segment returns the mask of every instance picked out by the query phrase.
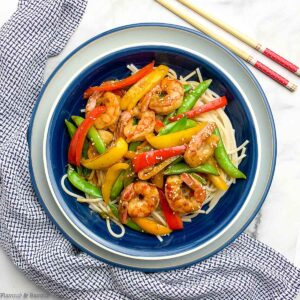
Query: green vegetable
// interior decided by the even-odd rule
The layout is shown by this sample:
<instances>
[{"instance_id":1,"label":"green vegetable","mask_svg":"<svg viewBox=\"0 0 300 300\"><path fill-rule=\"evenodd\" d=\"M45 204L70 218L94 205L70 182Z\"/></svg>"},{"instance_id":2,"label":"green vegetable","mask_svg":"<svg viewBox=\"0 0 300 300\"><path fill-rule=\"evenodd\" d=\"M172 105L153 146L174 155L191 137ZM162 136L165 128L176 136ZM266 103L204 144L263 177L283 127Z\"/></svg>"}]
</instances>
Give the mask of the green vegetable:
<instances>
[{"instance_id":1,"label":"green vegetable","mask_svg":"<svg viewBox=\"0 0 300 300\"><path fill-rule=\"evenodd\" d=\"M184 93L185 93L189 92L192 88L192 85L188 84L184 84L186 85L183 85Z\"/></svg>"},{"instance_id":2,"label":"green vegetable","mask_svg":"<svg viewBox=\"0 0 300 300\"><path fill-rule=\"evenodd\" d=\"M134 117L132 120L132 125L137 125L138 123L138 119Z\"/></svg>"},{"instance_id":3,"label":"green vegetable","mask_svg":"<svg viewBox=\"0 0 300 300\"><path fill-rule=\"evenodd\" d=\"M164 171L164 175L171 175L185 173L204 173L216 175L219 175L218 171L215 167L208 163L203 164L193 168L189 167L186 163L182 162L175 165L170 166Z\"/></svg>"},{"instance_id":4,"label":"green vegetable","mask_svg":"<svg viewBox=\"0 0 300 300\"><path fill-rule=\"evenodd\" d=\"M88 139L92 142L98 152L98 153L102 154L106 151L106 147L100 135L94 126L92 126L89 130L87 135ZM78 127L84 120L85 119L79 116L72 116L71 118Z\"/></svg>"},{"instance_id":5,"label":"green vegetable","mask_svg":"<svg viewBox=\"0 0 300 300\"><path fill-rule=\"evenodd\" d=\"M163 124L166 125L170 123L169 118L175 116L177 114L176 111L174 111L170 113L166 116L165 117L163 120Z\"/></svg>"},{"instance_id":6,"label":"green vegetable","mask_svg":"<svg viewBox=\"0 0 300 300\"><path fill-rule=\"evenodd\" d=\"M179 120L175 122L170 123L166 125L159 131L158 136L176 132L194 127L197 125L197 122L193 120L186 118L188 117L184 117Z\"/></svg>"},{"instance_id":7,"label":"green vegetable","mask_svg":"<svg viewBox=\"0 0 300 300\"><path fill-rule=\"evenodd\" d=\"M126 222L126 226L127 226L132 229L138 231L142 232L142 230L137 224L132 221L133 220L128 219L127 224ZM116 206L110 203L108 204L114 216L119 219L119 214L118 210Z\"/></svg>"},{"instance_id":8,"label":"green vegetable","mask_svg":"<svg viewBox=\"0 0 300 300\"><path fill-rule=\"evenodd\" d=\"M129 167L126 171L125 169L124 179L123 183L124 187L125 188L134 181L135 177L135 173L133 169L132 164L130 163Z\"/></svg>"},{"instance_id":9,"label":"green vegetable","mask_svg":"<svg viewBox=\"0 0 300 300\"><path fill-rule=\"evenodd\" d=\"M202 184L205 185L207 184L206 180L201 176L195 173L191 173L192 178L193 177Z\"/></svg>"},{"instance_id":10,"label":"green vegetable","mask_svg":"<svg viewBox=\"0 0 300 300\"><path fill-rule=\"evenodd\" d=\"M110 197L113 200L117 198L120 194L123 188L123 183L125 172L125 170L122 170L119 175L112 187Z\"/></svg>"},{"instance_id":11,"label":"green vegetable","mask_svg":"<svg viewBox=\"0 0 300 300\"><path fill-rule=\"evenodd\" d=\"M128 151L134 151L134 153L137 149L137 147L142 143L138 141L135 142L131 142L129 145Z\"/></svg>"},{"instance_id":12,"label":"green vegetable","mask_svg":"<svg viewBox=\"0 0 300 300\"><path fill-rule=\"evenodd\" d=\"M211 83L213 81L209 79L200 83L196 88L185 97L182 104L177 111L176 115L177 114L181 114L188 111L192 109L200 97L202 96L209 86Z\"/></svg>"},{"instance_id":13,"label":"green vegetable","mask_svg":"<svg viewBox=\"0 0 300 300\"><path fill-rule=\"evenodd\" d=\"M66 119L65 120L65 124L67 128L69 136L70 136L71 139L75 133L77 129L75 125L70 122Z\"/></svg>"},{"instance_id":14,"label":"green vegetable","mask_svg":"<svg viewBox=\"0 0 300 300\"><path fill-rule=\"evenodd\" d=\"M246 179L246 175L237 168L235 166L230 159L227 153L225 148L218 128L216 128L213 133L219 137L219 141L215 150L214 155L217 162L221 168L222 168L225 173L234 178L241 178Z\"/></svg>"},{"instance_id":15,"label":"green vegetable","mask_svg":"<svg viewBox=\"0 0 300 300\"><path fill-rule=\"evenodd\" d=\"M102 198L101 190L94 185L90 183L85 180L75 171L71 165L68 165L68 168L67 173L68 179L72 185L81 191L87 194L96 198Z\"/></svg>"}]
</instances>

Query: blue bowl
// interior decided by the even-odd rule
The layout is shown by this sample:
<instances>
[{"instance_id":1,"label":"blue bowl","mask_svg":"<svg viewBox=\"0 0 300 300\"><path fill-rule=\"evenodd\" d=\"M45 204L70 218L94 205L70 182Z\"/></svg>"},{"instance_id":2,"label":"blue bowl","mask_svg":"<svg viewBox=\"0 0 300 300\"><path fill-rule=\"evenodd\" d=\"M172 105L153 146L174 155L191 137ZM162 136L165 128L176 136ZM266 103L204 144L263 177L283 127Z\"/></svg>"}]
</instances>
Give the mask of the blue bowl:
<instances>
[{"instance_id":1,"label":"blue bowl","mask_svg":"<svg viewBox=\"0 0 300 300\"><path fill-rule=\"evenodd\" d=\"M114 252L135 257L161 257L181 254L197 247L218 235L235 217L243 205L254 180L257 164L257 155L258 151L255 128L251 114L241 93L228 77L212 63L187 51L167 46L142 46L124 49L108 55L86 68L68 87L62 96L51 117L46 139L46 161L49 179L56 197L65 213L84 234L97 243ZM213 79L211 89L220 95L225 95L228 100L228 105L225 110L231 121L235 130L237 145L249 140L247 148L247 155L239 167L247 176L247 180L237 180L224 195L217 205L209 214L200 215L190 223L185 223L183 230L174 232L161 242L154 236L137 232L127 228L125 236L119 239L111 236L107 230L105 221L98 215L90 210L88 205L79 203L73 198L65 194L60 184L61 177L66 173L67 159L67 152L70 140L63 121L73 115L80 115L80 110L85 107L86 101L81 97L88 86L97 85L106 80L119 79L129 76L130 72L125 66L131 62L140 68L154 59L156 64L164 64L175 70L177 74L185 76L199 67L204 79ZM67 187L77 193L79 192L66 181Z\"/></svg>"}]
</instances>

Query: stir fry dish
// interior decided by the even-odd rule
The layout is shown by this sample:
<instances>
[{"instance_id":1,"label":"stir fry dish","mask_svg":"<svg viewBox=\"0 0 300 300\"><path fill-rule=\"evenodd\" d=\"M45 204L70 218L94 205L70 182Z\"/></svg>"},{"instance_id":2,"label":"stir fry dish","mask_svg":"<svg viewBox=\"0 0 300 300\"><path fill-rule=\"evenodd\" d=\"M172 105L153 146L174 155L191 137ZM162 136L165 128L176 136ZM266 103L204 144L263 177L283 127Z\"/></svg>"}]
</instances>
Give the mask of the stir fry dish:
<instances>
[{"instance_id":1,"label":"stir fry dish","mask_svg":"<svg viewBox=\"0 0 300 300\"><path fill-rule=\"evenodd\" d=\"M171 234L174 230L183 230L185 222L192 222L193 218L211 211L228 188L238 179L246 179L246 175L238 169L238 165L245 156L247 141L237 148L233 126L224 110L227 104L227 97L218 95L209 88L212 80L203 80L199 68L185 77L177 76L175 71L165 65L157 66L152 62L138 70L133 64L127 66L132 74L125 79L105 81L98 86L89 87L84 93L85 108L81 112L85 116L73 116L65 122L70 138L67 173L61 181L64 191L80 202L88 204L91 209L99 214L106 222L108 230L113 237L120 238L126 233L126 227L145 233L155 235L162 242L162 236ZM71 184L83 193L76 194L68 189L65 184L66 177ZM110 225L112 221L119 229Z\"/></svg>"}]
</instances>

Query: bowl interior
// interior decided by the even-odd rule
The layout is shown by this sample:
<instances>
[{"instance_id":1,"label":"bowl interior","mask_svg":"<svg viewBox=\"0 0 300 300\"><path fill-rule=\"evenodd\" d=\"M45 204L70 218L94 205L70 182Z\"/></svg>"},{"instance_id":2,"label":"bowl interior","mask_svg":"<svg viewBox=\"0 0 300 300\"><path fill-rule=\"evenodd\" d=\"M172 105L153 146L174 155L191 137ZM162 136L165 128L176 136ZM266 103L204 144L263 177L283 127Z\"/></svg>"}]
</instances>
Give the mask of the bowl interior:
<instances>
[{"instance_id":1,"label":"bowl interior","mask_svg":"<svg viewBox=\"0 0 300 300\"><path fill-rule=\"evenodd\" d=\"M183 50L167 46L141 46L124 49L106 56L87 68L66 89L52 115L47 133L46 146L46 155L48 175L56 198L64 211L80 230L95 242L108 248L127 255L149 257L172 255L184 252L201 245L221 232L237 214L243 205L253 182L257 165L257 149L255 128L251 114L244 99L238 89L226 75L217 67L203 57L189 53ZM184 224L184 230L173 232L170 236L164 237L164 242L159 242L157 238L150 235L140 233L127 228L125 236L120 239L114 238L108 233L105 221L98 215L90 210L86 204L80 204L73 198L65 194L60 184L61 177L66 173L67 159L67 151L70 140L64 124L64 119L69 119L71 115L80 115L80 109L85 107L86 102L82 97L83 93L87 87L99 84L103 81L113 79L120 79L130 75L130 71L126 68L127 64L133 63L138 67L142 67L154 59L156 64L165 64L175 70L178 75L186 75L199 67L204 79L213 79L211 89L221 95L226 95L229 102L226 111L234 127L237 144L243 143L246 139L250 142L247 147L247 155L239 167L247 176L247 180L237 180L236 184L232 185L213 210L207 215L200 215L191 222ZM66 181L67 187L77 193L79 192ZM117 231L113 224L113 230Z\"/></svg>"}]
</instances>

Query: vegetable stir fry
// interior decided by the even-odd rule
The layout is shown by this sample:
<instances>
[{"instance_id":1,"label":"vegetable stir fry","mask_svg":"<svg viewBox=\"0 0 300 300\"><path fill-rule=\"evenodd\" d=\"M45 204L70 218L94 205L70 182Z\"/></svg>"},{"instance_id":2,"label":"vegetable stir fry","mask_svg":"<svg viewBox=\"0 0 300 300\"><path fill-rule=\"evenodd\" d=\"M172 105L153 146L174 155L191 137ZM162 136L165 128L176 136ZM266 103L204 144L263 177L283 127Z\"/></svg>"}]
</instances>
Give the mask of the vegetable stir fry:
<instances>
[{"instance_id":1,"label":"vegetable stir fry","mask_svg":"<svg viewBox=\"0 0 300 300\"><path fill-rule=\"evenodd\" d=\"M133 65L127 66L133 74L125 79L103 82L98 86L89 87L84 93L85 109L85 116L71 116L70 120L64 120L70 137L67 174L62 178L62 186L67 193L77 198L79 202L86 203L106 220L108 231L117 238L124 236L126 226L136 231L156 235L161 241L163 236L184 228L184 222L191 222L193 218L200 214L207 213L214 207L225 192L236 179L246 179L246 175L237 166L245 156L247 140L237 148L232 124L224 111L228 101L225 96L219 96L209 89L212 83L211 78L203 81L199 69L186 76L178 78L176 73L166 65L157 66L152 62L139 70ZM75 194L67 189L64 183L65 177L82 194ZM114 233L110 221L121 227L121 233ZM196 81L190 80L198 76Z\"/></svg>"}]
</instances>

